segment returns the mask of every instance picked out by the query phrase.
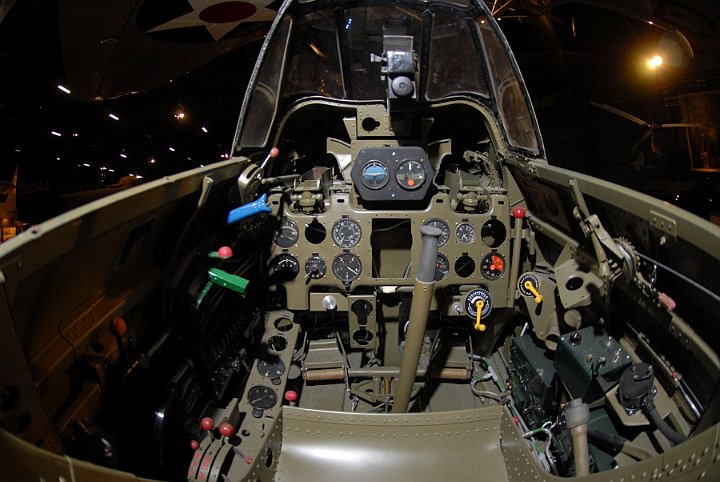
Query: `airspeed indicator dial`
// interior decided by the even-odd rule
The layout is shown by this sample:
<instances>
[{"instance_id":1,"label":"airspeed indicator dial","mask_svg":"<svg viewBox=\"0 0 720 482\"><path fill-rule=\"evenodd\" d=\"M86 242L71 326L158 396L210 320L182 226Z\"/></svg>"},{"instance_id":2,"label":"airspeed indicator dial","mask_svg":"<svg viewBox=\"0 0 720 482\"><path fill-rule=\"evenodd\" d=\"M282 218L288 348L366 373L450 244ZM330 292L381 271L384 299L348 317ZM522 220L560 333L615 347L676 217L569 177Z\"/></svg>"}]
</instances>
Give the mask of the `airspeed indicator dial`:
<instances>
[{"instance_id":1,"label":"airspeed indicator dial","mask_svg":"<svg viewBox=\"0 0 720 482\"><path fill-rule=\"evenodd\" d=\"M355 246L360 240L362 236L362 231L359 223L353 219L347 218L343 218L335 222L332 229L332 238L336 245L343 248L350 248Z\"/></svg>"}]
</instances>

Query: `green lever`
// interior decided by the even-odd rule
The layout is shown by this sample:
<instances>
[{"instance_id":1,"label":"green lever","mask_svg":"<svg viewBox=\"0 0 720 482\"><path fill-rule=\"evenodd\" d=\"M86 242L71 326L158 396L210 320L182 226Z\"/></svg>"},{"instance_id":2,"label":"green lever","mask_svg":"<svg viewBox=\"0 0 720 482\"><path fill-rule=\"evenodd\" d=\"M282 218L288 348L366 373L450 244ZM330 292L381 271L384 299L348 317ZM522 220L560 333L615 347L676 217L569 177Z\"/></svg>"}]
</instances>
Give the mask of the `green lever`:
<instances>
[{"instance_id":1,"label":"green lever","mask_svg":"<svg viewBox=\"0 0 720 482\"><path fill-rule=\"evenodd\" d=\"M241 294L245 292L247 286L249 281L239 276L230 274L218 268L210 268L208 272L209 279L211 282L223 287L230 289Z\"/></svg>"}]
</instances>

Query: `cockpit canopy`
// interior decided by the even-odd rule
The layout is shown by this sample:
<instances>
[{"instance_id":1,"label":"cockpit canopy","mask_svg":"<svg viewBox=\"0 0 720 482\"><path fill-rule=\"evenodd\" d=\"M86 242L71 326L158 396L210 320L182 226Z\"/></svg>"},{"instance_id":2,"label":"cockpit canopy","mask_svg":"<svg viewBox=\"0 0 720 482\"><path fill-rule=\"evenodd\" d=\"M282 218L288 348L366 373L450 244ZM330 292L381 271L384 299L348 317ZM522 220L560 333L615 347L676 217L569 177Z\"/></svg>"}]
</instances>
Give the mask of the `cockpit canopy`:
<instances>
[{"instance_id":1,"label":"cockpit canopy","mask_svg":"<svg viewBox=\"0 0 720 482\"><path fill-rule=\"evenodd\" d=\"M413 1L375 2L370 6L356 6L355 2L302 1L288 0L283 4L261 51L241 112L234 148L235 153L267 147L277 114L300 98L315 97L355 102L382 101L390 103L393 75L392 54L402 54L401 58L413 62L413 73L407 76L412 85L398 84L401 94L408 87L412 92L412 101L419 104L435 102L458 96L469 97L485 105L496 117L509 149L536 158L544 154L533 110L515 61L505 40L483 2L430 2Z\"/></svg>"}]
</instances>

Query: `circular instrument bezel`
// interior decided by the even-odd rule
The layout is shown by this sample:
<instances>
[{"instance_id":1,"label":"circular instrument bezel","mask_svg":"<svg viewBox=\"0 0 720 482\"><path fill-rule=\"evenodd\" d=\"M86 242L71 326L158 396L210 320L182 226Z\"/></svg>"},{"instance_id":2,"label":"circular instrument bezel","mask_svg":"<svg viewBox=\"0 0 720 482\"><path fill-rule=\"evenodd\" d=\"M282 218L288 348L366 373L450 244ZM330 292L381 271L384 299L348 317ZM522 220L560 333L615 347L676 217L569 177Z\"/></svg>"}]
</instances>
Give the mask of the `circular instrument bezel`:
<instances>
[{"instance_id":1,"label":"circular instrument bezel","mask_svg":"<svg viewBox=\"0 0 720 482\"><path fill-rule=\"evenodd\" d=\"M249 389L247 395L248 403L254 408L264 410L272 409L278 402L278 394L274 389L266 385L255 385Z\"/></svg>"},{"instance_id":2,"label":"circular instrument bezel","mask_svg":"<svg viewBox=\"0 0 720 482\"><path fill-rule=\"evenodd\" d=\"M325 260L321 256L317 255L312 255L306 260L305 265L305 273L313 279L319 279L325 276L327 270L327 266ZM320 268L311 275L310 272L310 268L312 264L315 264Z\"/></svg>"},{"instance_id":3,"label":"circular instrument bezel","mask_svg":"<svg viewBox=\"0 0 720 482\"><path fill-rule=\"evenodd\" d=\"M505 273L507 268L505 258L500 253L492 252L485 255L482 259L480 265L481 274L487 279L493 281L502 278ZM494 258L499 258L502 264L501 270L491 268L496 265L497 260Z\"/></svg>"},{"instance_id":4,"label":"circular instrument bezel","mask_svg":"<svg viewBox=\"0 0 720 482\"><path fill-rule=\"evenodd\" d=\"M475 320L477 316L477 311L475 307L476 302L481 299L485 302L481 313L481 318L486 318L490 313L492 309L492 301L489 292L483 288L478 288L469 292L465 299L465 309L466 313L471 319Z\"/></svg>"},{"instance_id":5,"label":"circular instrument bezel","mask_svg":"<svg viewBox=\"0 0 720 482\"><path fill-rule=\"evenodd\" d=\"M386 186L390 179L390 175L388 167L383 163L378 160L374 159L366 163L363 167L361 172L361 176L362 184L369 189L376 190L381 189ZM378 166L382 171L382 176L385 176L377 183L373 182L369 182L367 177L368 173L367 172L369 168L373 168Z\"/></svg>"},{"instance_id":6,"label":"circular instrument bezel","mask_svg":"<svg viewBox=\"0 0 720 482\"><path fill-rule=\"evenodd\" d=\"M406 190L411 191L419 189L425 182L427 177L427 173L423 163L416 159L406 159L398 164L395 175L396 181L400 187ZM412 171L414 167L415 172Z\"/></svg>"},{"instance_id":7,"label":"circular instrument bezel","mask_svg":"<svg viewBox=\"0 0 720 482\"><path fill-rule=\"evenodd\" d=\"M446 279L449 273L450 267L448 258L444 255L438 252L437 256L435 272L435 278L434 278L436 282L441 280Z\"/></svg>"},{"instance_id":8,"label":"circular instrument bezel","mask_svg":"<svg viewBox=\"0 0 720 482\"><path fill-rule=\"evenodd\" d=\"M470 244L475 242L476 236L476 231L475 227L472 223L466 222L461 222L456 226L455 231L455 236L458 242L464 244Z\"/></svg>"},{"instance_id":9,"label":"circular instrument bezel","mask_svg":"<svg viewBox=\"0 0 720 482\"><path fill-rule=\"evenodd\" d=\"M347 253L342 253L335 257L332 266L333 273L335 277L344 283L350 283L359 277L362 271L362 263L359 257L353 253L345 252ZM350 266L357 267L356 273L349 269Z\"/></svg>"},{"instance_id":10,"label":"circular instrument bezel","mask_svg":"<svg viewBox=\"0 0 720 482\"><path fill-rule=\"evenodd\" d=\"M295 255L286 252L280 254L273 259L271 264L273 271L278 278L284 281L289 281L296 278L300 271L300 266L299 261ZM293 265L293 270L278 270L277 268L281 263L288 261Z\"/></svg>"},{"instance_id":11,"label":"circular instrument bezel","mask_svg":"<svg viewBox=\"0 0 720 482\"><path fill-rule=\"evenodd\" d=\"M357 245L360 241L362 237L362 229L358 221L351 218L341 218L334 223L331 231L333 242L338 246L345 249L351 248ZM349 238L343 237L341 236L343 230L344 231L350 229Z\"/></svg>"},{"instance_id":12,"label":"circular instrument bezel","mask_svg":"<svg viewBox=\"0 0 720 482\"><path fill-rule=\"evenodd\" d=\"M280 378L285 372L286 368L284 362L280 358L276 357L271 357L273 358L261 359L259 360L257 366L257 370L259 374L267 378L274 379Z\"/></svg>"},{"instance_id":13,"label":"circular instrument bezel","mask_svg":"<svg viewBox=\"0 0 720 482\"><path fill-rule=\"evenodd\" d=\"M293 221L284 217L281 221L280 226L274 233L273 240L277 246L284 248L289 248L295 245L299 238L299 232L297 224ZM289 228L291 233L289 236L285 234Z\"/></svg>"}]
</instances>

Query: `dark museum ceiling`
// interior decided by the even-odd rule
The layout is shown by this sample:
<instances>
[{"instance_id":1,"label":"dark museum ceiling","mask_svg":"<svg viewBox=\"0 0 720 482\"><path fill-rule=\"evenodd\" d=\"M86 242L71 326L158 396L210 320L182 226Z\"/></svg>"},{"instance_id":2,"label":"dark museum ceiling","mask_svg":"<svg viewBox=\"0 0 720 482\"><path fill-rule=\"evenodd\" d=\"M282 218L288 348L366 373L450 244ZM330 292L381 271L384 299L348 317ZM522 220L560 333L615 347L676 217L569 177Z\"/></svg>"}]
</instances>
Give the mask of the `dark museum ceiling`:
<instances>
[{"instance_id":1,"label":"dark museum ceiling","mask_svg":"<svg viewBox=\"0 0 720 482\"><path fill-rule=\"evenodd\" d=\"M59 180L55 195L104 187L131 173L147 179L220 160L229 152L240 106L266 23L219 33L197 26L182 38L173 38L170 30L144 34L138 28L145 21L145 33L191 10L187 1L127 0L111 7L70 2L16 1L0 2L0 15L7 13L0 23L0 69L0 180L9 180L15 165L19 164L19 185L44 176ZM687 154L677 153L674 145L683 143L683 134L666 129L652 130L654 144L664 145L664 158L647 162L631 151L646 128L591 106L590 101L608 104L652 123L683 122L677 96L688 93L720 91L720 11L715 0L487 0L514 50L536 108L550 162L615 180L633 180L631 186L665 197L682 192L700 192L705 203L717 190L719 174L693 173ZM651 73L644 65L645 59L665 43L680 45L684 60L667 62ZM111 25L129 19L136 21L130 44L121 37L105 36L113 28L129 32L127 25ZM683 38L689 42L694 57L689 57ZM158 13L148 14L150 7L163 7ZM218 2L195 0L205 6Z\"/></svg>"}]
</instances>

